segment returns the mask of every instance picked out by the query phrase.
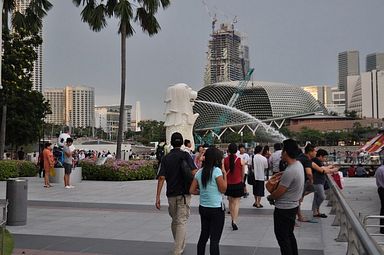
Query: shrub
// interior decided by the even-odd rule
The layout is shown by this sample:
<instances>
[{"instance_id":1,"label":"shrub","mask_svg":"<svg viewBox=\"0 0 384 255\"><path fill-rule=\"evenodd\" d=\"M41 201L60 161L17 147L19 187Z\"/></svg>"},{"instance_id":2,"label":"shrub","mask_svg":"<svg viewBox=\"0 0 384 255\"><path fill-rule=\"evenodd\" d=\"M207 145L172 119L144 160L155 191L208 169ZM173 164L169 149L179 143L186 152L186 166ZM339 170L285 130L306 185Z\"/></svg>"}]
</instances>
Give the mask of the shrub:
<instances>
[{"instance_id":1,"label":"shrub","mask_svg":"<svg viewBox=\"0 0 384 255\"><path fill-rule=\"evenodd\" d=\"M90 180L119 181L142 180L154 179L156 174L154 169L154 165L156 161L140 160L132 160L128 161L114 160L110 159L103 165L95 165L95 162L91 160L84 160L79 163L82 168L83 179Z\"/></svg>"},{"instance_id":2,"label":"shrub","mask_svg":"<svg viewBox=\"0 0 384 255\"><path fill-rule=\"evenodd\" d=\"M36 165L29 161L17 161L18 167L19 177L31 177L36 176L37 172L38 174L38 169Z\"/></svg>"},{"instance_id":3,"label":"shrub","mask_svg":"<svg viewBox=\"0 0 384 255\"><path fill-rule=\"evenodd\" d=\"M3 181L9 178L24 177L29 177L36 176L38 170L36 166L31 162L27 161L9 160L1 160L0 163L0 181Z\"/></svg>"}]
</instances>

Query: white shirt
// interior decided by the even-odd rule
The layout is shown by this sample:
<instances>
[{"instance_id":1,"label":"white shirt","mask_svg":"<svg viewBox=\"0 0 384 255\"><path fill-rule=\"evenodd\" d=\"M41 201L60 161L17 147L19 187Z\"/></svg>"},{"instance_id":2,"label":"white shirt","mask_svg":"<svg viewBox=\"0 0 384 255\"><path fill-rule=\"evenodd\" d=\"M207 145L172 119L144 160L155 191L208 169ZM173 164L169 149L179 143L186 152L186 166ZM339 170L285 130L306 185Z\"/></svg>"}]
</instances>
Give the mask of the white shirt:
<instances>
[{"instance_id":1,"label":"white shirt","mask_svg":"<svg viewBox=\"0 0 384 255\"><path fill-rule=\"evenodd\" d=\"M268 167L268 162L267 158L263 156L261 154L257 154L255 155L253 160L254 166L255 180L265 181L265 169L269 168ZM252 162L252 158L251 159L250 157L249 162Z\"/></svg>"},{"instance_id":2,"label":"white shirt","mask_svg":"<svg viewBox=\"0 0 384 255\"><path fill-rule=\"evenodd\" d=\"M279 165L281 158L282 150L278 150L274 152L273 152L270 157L269 160L273 172L277 172L281 171L279 169Z\"/></svg>"},{"instance_id":3,"label":"white shirt","mask_svg":"<svg viewBox=\"0 0 384 255\"><path fill-rule=\"evenodd\" d=\"M244 168L244 173L247 174L248 174L248 164L250 164L249 162L250 156L246 153L240 154L239 150L236 154L236 156L241 158L245 163Z\"/></svg>"}]
</instances>

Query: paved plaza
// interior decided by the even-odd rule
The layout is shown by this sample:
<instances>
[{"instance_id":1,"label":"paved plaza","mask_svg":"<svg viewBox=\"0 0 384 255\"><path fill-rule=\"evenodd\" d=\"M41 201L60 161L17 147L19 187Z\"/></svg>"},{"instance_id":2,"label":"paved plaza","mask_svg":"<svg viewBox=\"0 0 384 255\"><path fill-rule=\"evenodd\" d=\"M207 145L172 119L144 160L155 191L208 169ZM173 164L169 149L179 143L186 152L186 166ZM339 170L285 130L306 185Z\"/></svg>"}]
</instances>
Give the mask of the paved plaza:
<instances>
[{"instance_id":1,"label":"paved plaza","mask_svg":"<svg viewBox=\"0 0 384 255\"><path fill-rule=\"evenodd\" d=\"M167 200L163 189L161 211L156 210L154 206L157 181L108 182L100 181L84 181L76 185L75 189L64 189L60 183L49 189L43 188L43 179L37 178L28 178L28 211L27 226L8 226L7 229L15 236L15 247L14 254L48 254L55 255L68 254L72 255L79 254L87 255L102 254L170 254L173 242L170 227L170 219L167 209ZM265 255L280 254L273 230L273 208L263 199L264 209L252 208L253 196L241 200L241 205L238 231L232 231L230 216L227 215L221 242L221 254L261 254ZM339 228L331 226L334 216L330 216L325 219L317 219L318 223L301 223L295 230L301 255L334 254L346 254L346 243L340 243L333 241L337 236ZM354 179L347 179L344 194L358 215L378 214L379 210L379 201L376 191L374 178ZM194 196L192 200L192 209L187 231L187 246L184 255L196 254L196 244L199 238L200 222L197 210L198 202L198 196ZM311 212L312 194L304 199L303 209L306 216L310 218ZM0 182L0 199L5 199L6 182ZM327 214L330 208L324 203L321 210Z\"/></svg>"}]
</instances>

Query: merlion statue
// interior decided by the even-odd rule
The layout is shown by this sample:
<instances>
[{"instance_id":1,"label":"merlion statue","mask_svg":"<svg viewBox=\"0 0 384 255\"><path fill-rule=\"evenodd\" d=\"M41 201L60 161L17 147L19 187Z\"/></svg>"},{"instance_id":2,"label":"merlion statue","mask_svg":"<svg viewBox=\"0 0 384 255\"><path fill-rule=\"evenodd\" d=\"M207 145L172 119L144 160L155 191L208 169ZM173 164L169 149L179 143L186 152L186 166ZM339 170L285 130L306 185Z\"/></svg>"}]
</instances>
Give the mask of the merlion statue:
<instances>
[{"instance_id":1,"label":"merlion statue","mask_svg":"<svg viewBox=\"0 0 384 255\"><path fill-rule=\"evenodd\" d=\"M197 97L197 92L192 90L187 84L179 83L171 86L167 89L165 103L166 103L165 116L166 138L167 144L170 144L171 137L172 133L177 132L181 133L184 139L190 140L192 144L192 148L194 148L194 141L192 132L194 124L196 120L199 115L193 113L193 109L194 101Z\"/></svg>"}]
</instances>

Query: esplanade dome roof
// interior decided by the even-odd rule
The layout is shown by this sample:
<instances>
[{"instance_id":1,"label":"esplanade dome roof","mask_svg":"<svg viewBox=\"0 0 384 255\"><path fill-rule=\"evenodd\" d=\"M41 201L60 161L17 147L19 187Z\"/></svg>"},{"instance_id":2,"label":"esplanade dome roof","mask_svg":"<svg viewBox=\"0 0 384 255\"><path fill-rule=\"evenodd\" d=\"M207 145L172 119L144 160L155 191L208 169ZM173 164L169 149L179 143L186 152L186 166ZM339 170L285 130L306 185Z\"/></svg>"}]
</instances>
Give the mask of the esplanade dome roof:
<instances>
[{"instance_id":1,"label":"esplanade dome roof","mask_svg":"<svg viewBox=\"0 0 384 255\"><path fill-rule=\"evenodd\" d=\"M220 127L240 126L245 124L254 123L255 119L262 120L285 118L322 112L327 113L323 105L316 100L310 93L305 91L301 87L280 83L257 81L249 81L246 87L240 91L239 96L235 103L233 108L227 107L228 103L233 95L238 91L239 81L232 81L230 82L224 82L206 86L199 90L198 94L194 107L194 112L200 114L195 124L195 130L200 130L209 128Z\"/></svg>"}]
</instances>

